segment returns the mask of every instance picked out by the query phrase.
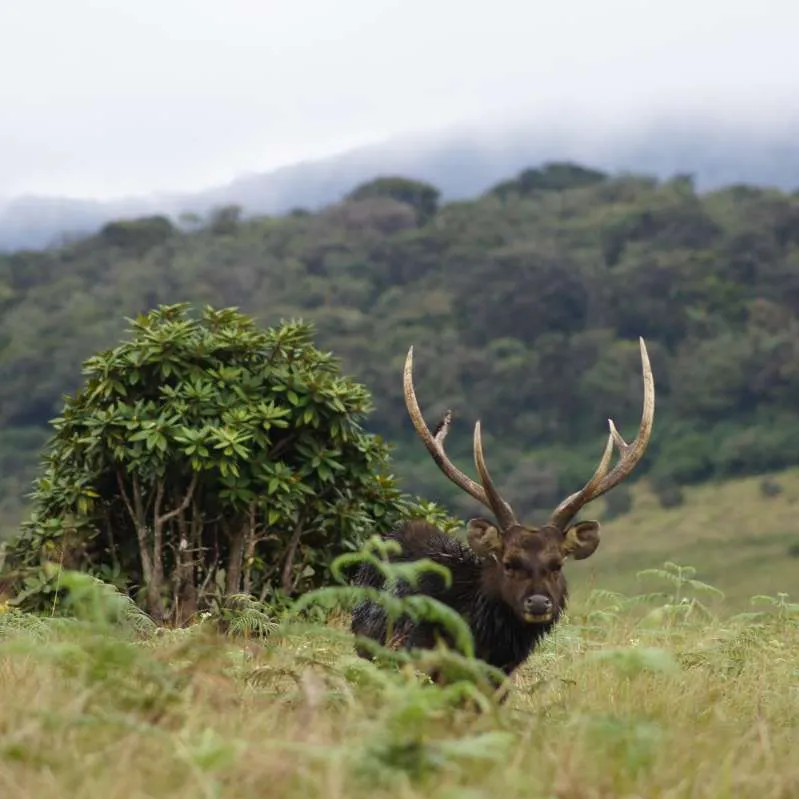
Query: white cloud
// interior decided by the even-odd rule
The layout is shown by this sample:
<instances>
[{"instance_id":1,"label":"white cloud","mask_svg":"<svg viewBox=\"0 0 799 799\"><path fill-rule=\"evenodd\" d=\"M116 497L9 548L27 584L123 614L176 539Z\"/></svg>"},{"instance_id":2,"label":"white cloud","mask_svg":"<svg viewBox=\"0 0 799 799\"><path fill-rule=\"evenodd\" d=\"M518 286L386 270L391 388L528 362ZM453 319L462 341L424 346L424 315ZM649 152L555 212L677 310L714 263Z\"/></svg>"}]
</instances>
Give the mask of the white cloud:
<instances>
[{"instance_id":1,"label":"white cloud","mask_svg":"<svg viewBox=\"0 0 799 799\"><path fill-rule=\"evenodd\" d=\"M526 115L590 108L598 123L676 105L693 109L714 109L746 118L780 111L787 98L799 97L799 49L795 45L799 8L790 0L657 0L470 0L136 0L15 0L0 7L0 192L7 195L33 191L103 197L158 190L195 189L231 179L236 173L266 169L407 131L446 126L463 119L516 120Z\"/></svg>"}]
</instances>

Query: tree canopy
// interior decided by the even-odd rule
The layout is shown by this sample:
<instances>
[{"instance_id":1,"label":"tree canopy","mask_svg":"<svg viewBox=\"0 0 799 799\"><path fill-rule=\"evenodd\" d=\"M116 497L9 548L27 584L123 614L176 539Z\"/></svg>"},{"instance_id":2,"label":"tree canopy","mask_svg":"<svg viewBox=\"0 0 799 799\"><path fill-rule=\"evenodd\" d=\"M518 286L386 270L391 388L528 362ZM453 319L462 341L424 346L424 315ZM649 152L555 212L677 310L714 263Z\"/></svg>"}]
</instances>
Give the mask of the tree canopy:
<instances>
[{"instance_id":1,"label":"tree canopy","mask_svg":"<svg viewBox=\"0 0 799 799\"><path fill-rule=\"evenodd\" d=\"M15 506L35 470L35 452L46 436L46 421L59 411L62 395L79 387L79 362L118 339L123 318L175 301L238 307L270 324L284 317L312 321L320 346L341 356L343 369L369 388L376 402L367 427L397 444L393 465L407 490L447 502L460 514L475 508L440 476L412 432L402 400L401 369L408 346L416 346L417 386L422 407L431 419L450 406L456 416L448 447L466 469L471 462L471 424L482 417L490 465L521 513L543 509L590 475L610 416L630 431L640 410L640 383L635 341L646 337L657 384L658 411L647 461L639 471L663 483L685 483L799 464L799 195L747 185L698 194L689 175L662 181L640 175L610 175L577 164L547 164L524 172L471 201L441 202L435 187L390 175L355 188L339 203L319 211L250 219L229 208L174 230L159 217L120 221L96 235L46 252L17 252L0 256L0 464L9 525L20 510Z\"/></svg>"}]
</instances>

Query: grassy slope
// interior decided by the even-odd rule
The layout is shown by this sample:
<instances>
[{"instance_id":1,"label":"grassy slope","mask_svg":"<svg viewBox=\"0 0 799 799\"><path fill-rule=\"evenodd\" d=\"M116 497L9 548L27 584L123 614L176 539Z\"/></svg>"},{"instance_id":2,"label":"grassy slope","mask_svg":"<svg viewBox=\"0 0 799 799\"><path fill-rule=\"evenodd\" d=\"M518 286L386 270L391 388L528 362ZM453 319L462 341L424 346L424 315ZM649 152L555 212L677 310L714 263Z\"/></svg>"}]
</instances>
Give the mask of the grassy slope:
<instances>
[{"instance_id":1,"label":"grassy slope","mask_svg":"<svg viewBox=\"0 0 799 799\"><path fill-rule=\"evenodd\" d=\"M636 486L632 512L602 525L603 536L600 548L590 560L571 565L568 575L576 598L592 586L633 595L658 586L651 579L637 580L638 570L660 567L666 560L697 568L696 577L724 591L728 608L741 610L748 609L751 595L787 592L795 602L799 599L799 558L788 554L789 545L799 543L799 468L772 475L784 489L777 497L765 498L760 493L761 476L685 489L685 504L678 508L664 510L645 486ZM602 504L593 511L590 506L583 513L587 518L595 514L602 521Z\"/></svg>"}]
</instances>

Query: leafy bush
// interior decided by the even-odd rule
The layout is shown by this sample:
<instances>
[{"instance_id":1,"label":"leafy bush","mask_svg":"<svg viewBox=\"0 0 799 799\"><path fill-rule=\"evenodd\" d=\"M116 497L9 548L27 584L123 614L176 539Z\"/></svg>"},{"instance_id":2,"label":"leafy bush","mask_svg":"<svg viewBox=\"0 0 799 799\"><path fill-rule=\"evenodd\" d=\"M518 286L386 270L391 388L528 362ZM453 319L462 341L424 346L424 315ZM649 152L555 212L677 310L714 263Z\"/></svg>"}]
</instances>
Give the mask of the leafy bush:
<instances>
[{"instance_id":1,"label":"leafy bush","mask_svg":"<svg viewBox=\"0 0 799 799\"><path fill-rule=\"evenodd\" d=\"M4 567L6 580L25 592L30 606L50 607L58 599L57 582L38 568L42 559L89 572L130 592L155 619L182 623L220 594L292 595L327 582L331 562L339 554L356 549L367 534L386 530L408 515L425 515L433 521L445 518L435 506L420 505L399 492L388 470L388 446L378 437L365 432L360 423L372 407L366 388L341 375L334 357L312 346L312 326L295 320L263 331L237 309L204 309L200 319L190 318L188 304L165 306L132 321L132 336L118 347L94 356L84 364L85 385L67 399L61 416L51 422L54 430L33 495L34 513L19 535L9 543Z\"/></svg>"},{"instance_id":2,"label":"leafy bush","mask_svg":"<svg viewBox=\"0 0 799 799\"><path fill-rule=\"evenodd\" d=\"M605 518L611 520L627 513L632 509L632 494L630 488L625 483L618 486L612 491L605 496Z\"/></svg>"},{"instance_id":3,"label":"leafy bush","mask_svg":"<svg viewBox=\"0 0 799 799\"><path fill-rule=\"evenodd\" d=\"M775 479L769 478L764 478L759 485L761 497L770 498L780 495L783 490L781 483Z\"/></svg>"},{"instance_id":4,"label":"leafy bush","mask_svg":"<svg viewBox=\"0 0 799 799\"><path fill-rule=\"evenodd\" d=\"M651 481L652 489L659 501L662 508L673 508L681 506L684 502L684 493L682 488L679 483L667 477L654 477Z\"/></svg>"}]
</instances>

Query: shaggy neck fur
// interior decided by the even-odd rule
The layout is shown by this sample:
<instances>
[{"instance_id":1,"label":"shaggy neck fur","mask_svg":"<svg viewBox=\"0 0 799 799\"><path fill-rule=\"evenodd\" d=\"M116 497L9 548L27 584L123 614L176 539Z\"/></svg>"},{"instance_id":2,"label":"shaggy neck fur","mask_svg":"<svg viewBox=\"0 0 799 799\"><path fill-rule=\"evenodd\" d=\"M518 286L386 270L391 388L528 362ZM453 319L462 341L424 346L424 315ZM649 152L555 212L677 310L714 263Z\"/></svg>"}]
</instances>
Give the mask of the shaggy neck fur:
<instances>
[{"instance_id":1,"label":"shaggy neck fur","mask_svg":"<svg viewBox=\"0 0 799 799\"><path fill-rule=\"evenodd\" d=\"M403 596L418 593L434 597L460 613L470 626L475 642L475 653L481 659L509 675L526 660L536 646L554 627L563 611L560 607L551 621L541 624L523 622L506 603L491 594L485 579L487 566L472 550L452 537L424 523L412 522L385 537L398 541L404 551L392 561L411 561L426 557L448 567L453 582L447 587L440 576L428 573L422 577L416 589L402 583L396 587L396 595ZM379 605L366 601L359 604L353 611L352 630L356 635L366 636L387 645L387 621L385 613ZM416 624L406 618L395 625L393 639L399 646L431 648L444 632L427 623ZM383 588L383 576L370 564L362 564L355 579L355 585ZM368 657L364 650L358 649L361 656Z\"/></svg>"}]
</instances>

